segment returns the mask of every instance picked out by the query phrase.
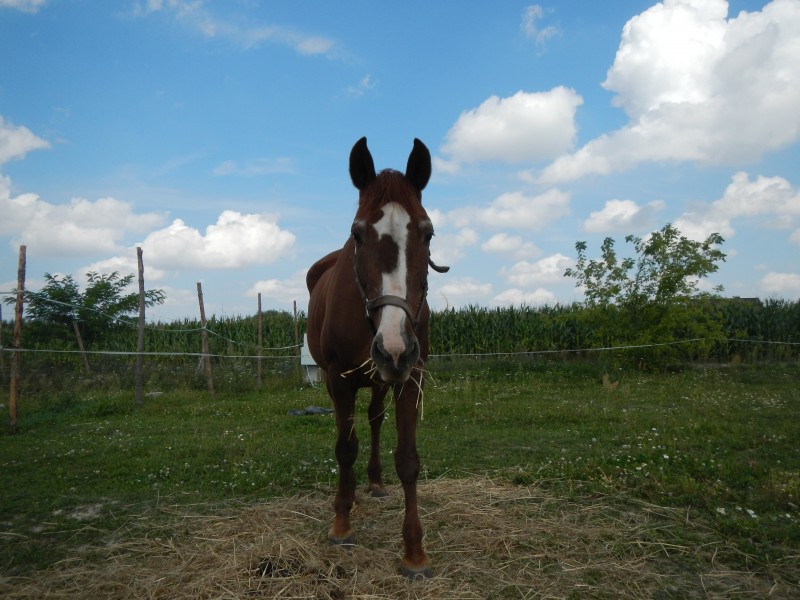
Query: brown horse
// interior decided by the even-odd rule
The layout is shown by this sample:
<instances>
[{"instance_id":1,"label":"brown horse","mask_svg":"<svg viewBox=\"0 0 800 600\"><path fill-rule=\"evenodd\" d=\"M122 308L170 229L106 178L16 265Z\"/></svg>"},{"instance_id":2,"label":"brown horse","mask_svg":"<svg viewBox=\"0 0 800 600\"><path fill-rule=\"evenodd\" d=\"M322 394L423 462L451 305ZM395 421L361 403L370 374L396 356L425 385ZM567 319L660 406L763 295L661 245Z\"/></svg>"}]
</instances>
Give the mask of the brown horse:
<instances>
[{"instance_id":1,"label":"brown horse","mask_svg":"<svg viewBox=\"0 0 800 600\"><path fill-rule=\"evenodd\" d=\"M418 514L416 485L420 464L416 446L417 411L423 384L422 369L429 348L429 308L426 300L428 265L441 273L448 269L431 263L429 246L434 228L421 203L421 192L431 176L431 156L424 144L415 138L405 174L388 169L377 174L364 137L351 150L349 165L351 180L359 192L359 204L349 238L342 248L317 261L306 274L310 296L308 315L308 345L313 358L325 372L326 385L335 407L338 436L335 451L339 467L338 489L334 501L335 516L328 537L333 544L351 545L355 540L349 515L355 499L356 480L353 468L359 447L354 425L356 393L362 387L372 388L368 414L371 431L371 452L368 464L368 492L375 496L385 496L379 450L380 429L384 418L384 400L390 387L395 399L397 446L394 455L396 471L405 492L405 514L402 530L404 549L401 570L407 577L431 577L430 562L423 548L423 533Z\"/></svg>"}]
</instances>

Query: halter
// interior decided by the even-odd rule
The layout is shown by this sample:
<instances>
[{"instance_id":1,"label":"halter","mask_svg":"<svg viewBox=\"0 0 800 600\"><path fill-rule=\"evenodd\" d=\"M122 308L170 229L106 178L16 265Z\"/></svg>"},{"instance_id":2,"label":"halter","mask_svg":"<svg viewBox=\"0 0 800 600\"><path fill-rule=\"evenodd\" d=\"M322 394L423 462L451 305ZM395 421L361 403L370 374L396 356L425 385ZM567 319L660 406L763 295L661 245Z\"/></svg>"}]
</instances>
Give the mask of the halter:
<instances>
[{"instance_id":1,"label":"halter","mask_svg":"<svg viewBox=\"0 0 800 600\"><path fill-rule=\"evenodd\" d=\"M364 302L365 312L365 316L370 325L373 335L377 332L372 315L373 311L388 305L398 307L404 311L411 321L414 329L416 329L422 309L426 299L428 289L427 280L424 282L421 297L415 313L406 298L395 295L386 294L370 300L367 295L358 266L358 245L354 244L354 268L356 284ZM434 264L429 255L428 259L428 263L437 273L446 273L451 268L448 266L441 266Z\"/></svg>"}]
</instances>

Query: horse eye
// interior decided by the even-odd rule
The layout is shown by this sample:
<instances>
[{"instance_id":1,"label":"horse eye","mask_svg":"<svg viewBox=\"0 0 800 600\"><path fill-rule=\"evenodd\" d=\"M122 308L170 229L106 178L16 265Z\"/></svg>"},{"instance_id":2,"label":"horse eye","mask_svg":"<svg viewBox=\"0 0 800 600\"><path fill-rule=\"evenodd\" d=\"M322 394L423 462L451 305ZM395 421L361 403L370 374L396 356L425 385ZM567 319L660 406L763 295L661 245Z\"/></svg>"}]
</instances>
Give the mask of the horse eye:
<instances>
[{"instance_id":1,"label":"horse eye","mask_svg":"<svg viewBox=\"0 0 800 600\"><path fill-rule=\"evenodd\" d=\"M424 239L424 243L427 247L430 243L434 234L431 230L430 232L426 232L423 239Z\"/></svg>"},{"instance_id":2,"label":"horse eye","mask_svg":"<svg viewBox=\"0 0 800 600\"><path fill-rule=\"evenodd\" d=\"M357 245L363 245L363 227L361 223L357 222L352 224L351 230L351 234L354 240Z\"/></svg>"}]
</instances>

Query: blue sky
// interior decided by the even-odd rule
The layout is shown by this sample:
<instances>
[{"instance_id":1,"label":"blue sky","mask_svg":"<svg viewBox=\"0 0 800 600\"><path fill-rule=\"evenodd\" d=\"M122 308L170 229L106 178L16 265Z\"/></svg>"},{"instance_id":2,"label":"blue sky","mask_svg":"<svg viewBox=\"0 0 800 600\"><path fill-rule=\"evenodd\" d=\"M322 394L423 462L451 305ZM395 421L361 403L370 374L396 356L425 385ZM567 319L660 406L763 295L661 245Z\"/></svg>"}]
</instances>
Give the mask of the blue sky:
<instances>
[{"instance_id":1,"label":"blue sky","mask_svg":"<svg viewBox=\"0 0 800 600\"><path fill-rule=\"evenodd\" d=\"M434 156L434 175L422 198L435 223L434 260L453 267L447 275L431 274L432 306L535 304L578 301L582 294L562 273L575 262L575 242L584 239L595 256L604 237L614 236L623 255L627 233L643 236L671 221L693 239L721 232L728 258L707 286L724 285L726 295L798 298L800 283L800 0L751 1L675 0L660 2L464 2L348 3L239 0L0 0L0 292L15 287L18 246L27 244L28 288L41 287L43 273L72 274L82 282L87 271L134 273L137 244L144 249L146 286L165 289L168 303L149 312L151 321L197 316L196 282L202 281L207 314L236 315L254 314L259 291L265 308L306 308L305 271L317 258L345 243L358 199L346 170L350 147L365 134L378 168L404 168L414 136L424 140Z\"/></svg>"}]
</instances>

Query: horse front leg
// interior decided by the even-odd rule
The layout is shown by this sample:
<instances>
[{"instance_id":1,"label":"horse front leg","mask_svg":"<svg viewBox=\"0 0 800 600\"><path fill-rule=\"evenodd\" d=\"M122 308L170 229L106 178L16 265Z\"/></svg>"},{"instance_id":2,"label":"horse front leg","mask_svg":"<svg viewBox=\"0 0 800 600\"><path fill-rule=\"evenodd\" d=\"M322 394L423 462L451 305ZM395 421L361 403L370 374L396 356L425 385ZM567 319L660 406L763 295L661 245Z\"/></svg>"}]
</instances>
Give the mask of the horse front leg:
<instances>
[{"instance_id":1,"label":"horse front leg","mask_svg":"<svg viewBox=\"0 0 800 600\"><path fill-rule=\"evenodd\" d=\"M423 548L423 531L418 513L417 490L417 482L420 466L419 457L416 446L416 433L418 402L421 398L422 373L413 375L404 385L395 387L397 438L397 447L395 453L395 467L403 487L405 504L405 512L402 530L404 545L404 554L401 565L401 573L412 579L419 577L432 577L432 572L429 560Z\"/></svg>"},{"instance_id":2,"label":"horse front leg","mask_svg":"<svg viewBox=\"0 0 800 600\"><path fill-rule=\"evenodd\" d=\"M338 465L338 486L333 505L334 509L334 516L333 523L328 535L329 543L341 545L351 545L355 543L355 538L350 519L351 510L355 500L356 479L353 467L357 456L359 444L354 425L354 419L356 390L347 385L328 376L327 381L328 390L334 404L337 430L337 440L335 448L335 453Z\"/></svg>"},{"instance_id":3,"label":"horse front leg","mask_svg":"<svg viewBox=\"0 0 800 600\"><path fill-rule=\"evenodd\" d=\"M388 386L375 384L372 388L372 394L368 412L371 434L371 447L368 465L368 481L367 492L373 496L380 498L388 495L382 479L382 468L380 456L380 435L385 413L385 407L384 400L388 390Z\"/></svg>"}]
</instances>

